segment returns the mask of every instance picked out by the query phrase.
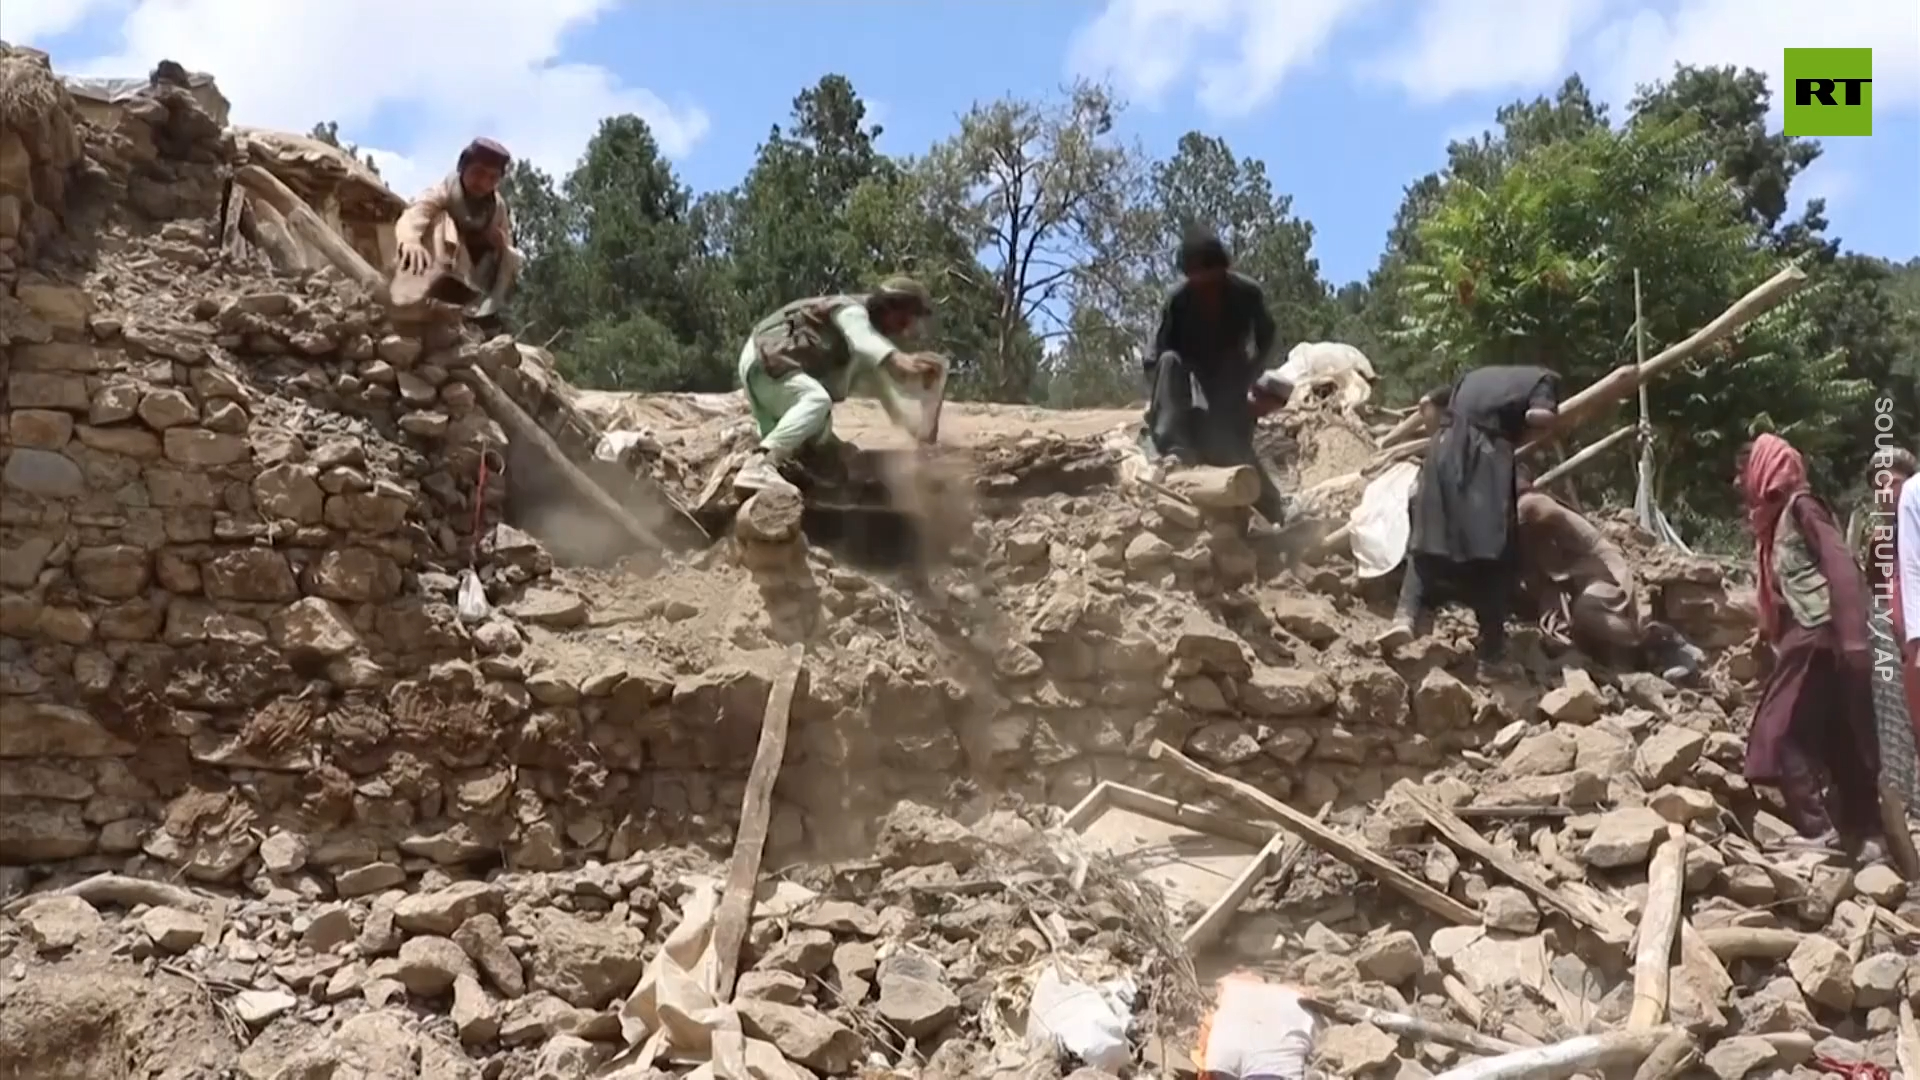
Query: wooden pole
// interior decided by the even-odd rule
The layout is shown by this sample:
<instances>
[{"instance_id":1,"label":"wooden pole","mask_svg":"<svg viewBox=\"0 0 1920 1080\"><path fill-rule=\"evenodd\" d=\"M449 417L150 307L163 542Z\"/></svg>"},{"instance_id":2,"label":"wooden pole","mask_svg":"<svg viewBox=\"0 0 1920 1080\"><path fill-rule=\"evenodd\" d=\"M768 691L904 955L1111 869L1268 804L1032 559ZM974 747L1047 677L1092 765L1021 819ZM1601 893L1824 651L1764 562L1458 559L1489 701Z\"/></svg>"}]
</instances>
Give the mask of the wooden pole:
<instances>
[{"instance_id":1,"label":"wooden pole","mask_svg":"<svg viewBox=\"0 0 1920 1080\"><path fill-rule=\"evenodd\" d=\"M1424 909L1458 925L1478 925L1481 917L1475 910L1425 884L1356 839L1347 838L1249 784L1216 773L1191 760L1166 743L1156 740L1149 749L1151 758L1171 765L1218 792L1262 809L1275 820L1313 846L1376 878Z\"/></svg>"},{"instance_id":2,"label":"wooden pole","mask_svg":"<svg viewBox=\"0 0 1920 1080\"><path fill-rule=\"evenodd\" d=\"M642 547L656 551L667 550L659 536L641 522L573 463L554 439L483 371L475 366L458 371L455 376L473 387L488 413L502 424L513 441L530 446L550 465L559 478L585 502L598 510Z\"/></svg>"},{"instance_id":3,"label":"wooden pole","mask_svg":"<svg viewBox=\"0 0 1920 1080\"><path fill-rule=\"evenodd\" d=\"M1896 1051L1896 1058L1904 1077L1912 1078L1920 1077L1920 1023L1916 1023L1914 1008L1910 1000L1903 1000L1900 1004Z\"/></svg>"},{"instance_id":4,"label":"wooden pole","mask_svg":"<svg viewBox=\"0 0 1920 1080\"><path fill-rule=\"evenodd\" d=\"M384 277L317 215L308 203L265 168L257 165L245 165L235 170L234 179L278 213L295 235L322 254L346 275L377 293L384 292Z\"/></svg>"},{"instance_id":5,"label":"wooden pole","mask_svg":"<svg viewBox=\"0 0 1920 1080\"><path fill-rule=\"evenodd\" d=\"M1636 431L1634 426L1628 425L1618 429L1599 440L1585 447L1542 475L1534 481L1534 487L1544 487L1564 478L1581 468Z\"/></svg>"},{"instance_id":6,"label":"wooden pole","mask_svg":"<svg viewBox=\"0 0 1920 1080\"><path fill-rule=\"evenodd\" d=\"M1646 339L1640 269L1634 268L1634 324L1636 367L1642 372L1637 389L1639 412L1639 455L1636 474L1636 506L1639 512L1639 527L1649 535L1656 535L1653 504L1653 444L1648 383L1644 373L1646 362Z\"/></svg>"},{"instance_id":7,"label":"wooden pole","mask_svg":"<svg viewBox=\"0 0 1920 1080\"><path fill-rule=\"evenodd\" d=\"M1457 1025L1433 1022L1413 1016L1356 1003L1328 1001L1304 995L1299 1003L1309 1010L1327 1015L1343 1023L1367 1023L1387 1032L1422 1042L1433 1042L1486 1055L1500 1055L1524 1049L1520 1046Z\"/></svg>"},{"instance_id":8,"label":"wooden pole","mask_svg":"<svg viewBox=\"0 0 1920 1080\"><path fill-rule=\"evenodd\" d=\"M1523 454L1556 440L1625 399L1642 385L1666 373L1707 346L1731 335L1806 286L1809 280L1804 271L1791 264L1742 297L1704 327L1643 363L1625 363L1562 403L1552 427L1520 449ZM1412 433L1404 423L1392 433L1395 441ZM1413 430L1425 430L1422 423Z\"/></svg>"},{"instance_id":9,"label":"wooden pole","mask_svg":"<svg viewBox=\"0 0 1920 1080\"><path fill-rule=\"evenodd\" d=\"M1434 1080L1526 1080L1530 1078L1602 1071L1608 1067L1637 1066L1673 1033L1671 1028L1657 1028L1647 1031L1624 1031L1601 1035L1584 1035L1552 1045L1524 1050L1493 1058L1486 1058L1439 1074Z\"/></svg>"},{"instance_id":10,"label":"wooden pole","mask_svg":"<svg viewBox=\"0 0 1920 1080\"><path fill-rule=\"evenodd\" d=\"M732 1000L740 950L750 918L770 819L772 793L784 760L791 709L804 672L805 645L790 646L771 686L764 713L758 744L746 787L725 890L715 914L711 945L715 962L715 999L723 1004Z\"/></svg>"},{"instance_id":11,"label":"wooden pole","mask_svg":"<svg viewBox=\"0 0 1920 1080\"><path fill-rule=\"evenodd\" d=\"M1424 795L1416 792L1408 794L1408 800L1414 808L1440 836L1451 844L1475 856L1538 900L1590 929L1602 939L1623 948L1631 938L1632 928L1615 912L1582 896L1556 889L1542 876L1516 858L1487 841L1475 830L1445 808Z\"/></svg>"},{"instance_id":12,"label":"wooden pole","mask_svg":"<svg viewBox=\"0 0 1920 1080\"><path fill-rule=\"evenodd\" d=\"M1672 954L1681 914L1684 891L1685 835L1679 826L1669 825L1667 840L1655 854L1649 873L1648 890L1639 925L1634 971L1634 999L1627 1025L1630 1030L1651 1029L1666 1019L1671 989Z\"/></svg>"}]
</instances>

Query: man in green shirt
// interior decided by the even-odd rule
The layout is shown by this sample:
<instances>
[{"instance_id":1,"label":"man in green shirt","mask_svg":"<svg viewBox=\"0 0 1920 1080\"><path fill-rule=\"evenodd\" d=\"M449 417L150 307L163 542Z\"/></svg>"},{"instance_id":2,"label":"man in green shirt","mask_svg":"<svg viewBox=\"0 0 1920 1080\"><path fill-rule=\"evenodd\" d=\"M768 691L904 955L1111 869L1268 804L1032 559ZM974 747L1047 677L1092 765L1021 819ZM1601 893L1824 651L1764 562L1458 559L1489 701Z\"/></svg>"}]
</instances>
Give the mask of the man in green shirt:
<instances>
[{"instance_id":1,"label":"man in green shirt","mask_svg":"<svg viewBox=\"0 0 1920 1080\"><path fill-rule=\"evenodd\" d=\"M744 491L796 489L781 473L807 447L832 443L832 405L860 389L877 398L891 420L925 442L930 435L911 415L896 381L918 380L929 386L944 369L946 360L937 354L906 352L898 346L932 310L930 295L922 284L907 277L892 277L870 294L819 297L791 302L762 320L755 328L739 359L738 373L761 437L758 450L740 469L733 486Z\"/></svg>"}]
</instances>

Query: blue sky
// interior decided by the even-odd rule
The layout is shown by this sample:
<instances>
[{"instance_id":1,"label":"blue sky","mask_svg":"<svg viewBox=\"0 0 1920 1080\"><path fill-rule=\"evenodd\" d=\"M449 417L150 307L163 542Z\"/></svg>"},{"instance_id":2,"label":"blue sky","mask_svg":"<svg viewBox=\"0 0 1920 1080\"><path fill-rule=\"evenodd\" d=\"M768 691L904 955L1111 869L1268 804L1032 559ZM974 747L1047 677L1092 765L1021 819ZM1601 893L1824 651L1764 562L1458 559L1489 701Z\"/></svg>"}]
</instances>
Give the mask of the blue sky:
<instances>
[{"instance_id":1,"label":"blue sky","mask_svg":"<svg viewBox=\"0 0 1920 1080\"><path fill-rule=\"evenodd\" d=\"M916 152L949 133L970 103L1006 94L1045 95L1079 72L1113 79L1130 104L1123 131L1160 155L1191 128L1225 137L1240 154L1264 158L1276 184L1317 227L1316 253L1334 283L1364 276L1376 259L1404 185L1442 163L1446 141L1483 129L1501 103L1551 90L1577 69L1604 99L1623 104L1635 84L1667 72L1675 61L1747 64L1777 74L1783 45L1869 45L1875 48L1876 135L1831 141L1800 192L1827 196L1835 231L1851 248L1903 259L1920 253L1920 5L1910 0L1848 0L1842 8L1780 0L979 0L664 3L563 0L533 10L506 0L326 0L4 0L0 35L49 50L59 70L138 76L163 56L215 74L240 123L297 129L337 119L345 136L376 151L390 180L404 190L434 176L472 133L490 133L545 167L565 169L602 115L634 110L652 121L685 180L702 191L736 183L771 124L785 119L793 95L828 71L844 73L878 110L888 151Z\"/></svg>"}]
</instances>

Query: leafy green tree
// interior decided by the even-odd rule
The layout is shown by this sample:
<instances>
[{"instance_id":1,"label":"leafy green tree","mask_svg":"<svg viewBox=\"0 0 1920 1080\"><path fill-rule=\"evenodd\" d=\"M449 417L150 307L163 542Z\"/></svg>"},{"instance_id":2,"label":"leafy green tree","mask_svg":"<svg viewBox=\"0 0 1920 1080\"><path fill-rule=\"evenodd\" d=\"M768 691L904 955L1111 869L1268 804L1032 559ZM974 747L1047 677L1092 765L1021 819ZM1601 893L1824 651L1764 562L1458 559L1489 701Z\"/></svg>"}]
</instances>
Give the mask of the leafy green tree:
<instances>
[{"instance_id":1,"label":"leafy green tree","mask_svg":"<svg viewBox=\"0 0 1920 1080\"><path fill-rule=\"evenodd\" d=\"M714 285L722 270L708 254L694 217L692 195L663 157L647 123L634 115L604 119L579 163L558 189L543 172L520 161L503 181L503 193L515 215L516 242L527 259L511 313L527 338L551 341L563 374L576 383L590 388L642 390L719 390L731 384L732 372L725 358L722 291Z\"/></svg>"},{"instance_id":2,"label":"leafy green tree","mask_svg":"<svg viewBox=\"0 0 1920 1080\"><path fill-rule=\"evenodd\" d=\"M993 347L979 359L978 392L994 400L1031 401L1045 395L1044 342L1065 337L1078 291L1112 271L1120 255L1102 240L1132 204L1140 171L1136 152L1114 138L1114 121L1119 107L1106 87L1082 81L1056 101L1036 102L1008 98L975 107L962 118L959 133L933 150L923 168L947 187L946 202L964 212L974 245L993 269L998 291Z\"/></svg>"},{"instance_id":3,"label":"leafy green tree","mask_svg":"<svg viewBox=\"0 0 1920 1080\"><path fill-rule=\"evenodd\" d=\"M1410 320L1405 335L1426 358L1417 372L1428 385L1447 381L1469 366L1538 362L1559 371L1572 389L1587 385L1632 355L1633 270L1644 275L1648 342L1656 350L1690 334L1779 267L1743 211L1739 193L1710 168L1713 146L1690 122L1592 131L1543 145L1512 162L1487 188L1460 181L1447 185L1441 204L1420 224L1420 258L1406 267ZM1867 386L1847 376L1844 354L1823 350L1803 301L1789 303L1750 325L1746 333L1653 386L1652 412L1664 446L1688 448L1666 457L1667 470L1696 506L1711 513L1730 509L1725 478L1736 444L1757 427L1791 436L1815 460L1836 451L1840 419L1865 398Z\"/></svg>"},{"instance_id":4,"label":"leafy green tree","mask_svg":"<svg viewBox=\"0 0 1920 1080\"><path fill-rule=\"evenodd\" d=\"M1667 125L1684 118L1696 123L1709 141L1708 155L1716 175L1727 181L1739 196L1743 212L1755 227L1771 234L1787 211L1788 192L1793 180L1821 154L1819 143L1767 130L1771 96L1762 72L1732 67L1695 67L1679 65L1668 80L1643 89L1629 105L1633 124Z\"/></svg>"}]
</instances>

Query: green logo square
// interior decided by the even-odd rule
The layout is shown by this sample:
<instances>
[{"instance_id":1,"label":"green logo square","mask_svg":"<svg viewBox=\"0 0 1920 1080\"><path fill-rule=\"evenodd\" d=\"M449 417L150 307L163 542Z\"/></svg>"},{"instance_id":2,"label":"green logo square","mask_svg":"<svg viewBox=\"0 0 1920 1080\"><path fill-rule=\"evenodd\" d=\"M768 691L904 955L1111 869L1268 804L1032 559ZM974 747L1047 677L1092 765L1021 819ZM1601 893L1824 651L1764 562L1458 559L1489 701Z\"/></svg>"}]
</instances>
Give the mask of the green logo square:
<instances>
[{"instance_id":1,"label":"green logo square","mask_svg":"<svg viewBox=\"0 0 1920 1080\"><path fill-rule=\"evenodd\" d=\"M1872 135L1872 50L1868 48L1785 48L1784 53L1784 134L1791 136L1837 137Z\"/></svg>"}]
</instances>

